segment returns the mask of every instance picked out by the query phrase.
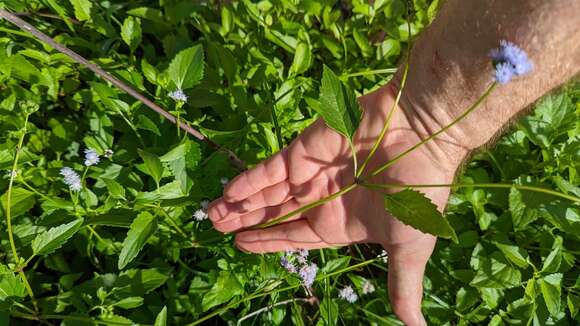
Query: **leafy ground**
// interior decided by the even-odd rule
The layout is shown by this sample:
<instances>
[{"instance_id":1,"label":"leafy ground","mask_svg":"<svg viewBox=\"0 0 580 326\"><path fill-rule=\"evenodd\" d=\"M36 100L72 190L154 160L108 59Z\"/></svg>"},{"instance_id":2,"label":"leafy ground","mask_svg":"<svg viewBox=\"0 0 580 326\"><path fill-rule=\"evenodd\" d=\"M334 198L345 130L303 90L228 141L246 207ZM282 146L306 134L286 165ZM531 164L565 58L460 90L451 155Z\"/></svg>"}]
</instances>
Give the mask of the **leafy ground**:
<instances>
[{"instance_id":1,"label":"leafy ground","mask_svg":"<svg viewBox=\"0 0 580 326\"><path fill-rule=\"evenodd\" d=\"M9 213L19 262L15 258L4 222L1 229L0 324L25 324L27 319L39 318L52 324L159 324L180 325L192 323L293 324L399 324L391 312L386 293L386 267L376 246L353 246L336 250L312 251L307 259L321 267L312 289L320 304L312 304L298 277L280 267L280 255L247 255L234 249L230 236L219 235L203 217L203 202L219 197L226 181L238 173L225 155L189 137L146 107L57 52L6 22L0 22L0 169L12 171L19 140L23 141L9 198L10 172L0 179L3 222ZM384 84L396 67L408 38L404 1L376 1L372 7L364 1L332 3L312 0L242 1L236 3L177 1L4 0L0 6L22 14L22 18L112 73L252 165L278 151L316 118L310 105L316 97L324 63L361 94ZM580 280L576 259L580 252L580 210L568 202L545 195L508 189L477 189L460 187L450 199L448 217L461 239L458 244L442 239L428 267L424 311L430 324L577 324L580 301ZM580 84L570 84L558 93L544 98L529 117L524 118L492 149L476 154L460 178L461 183L499 182L538 185L580 197ZM438 2L414 1L410 28L415 36L435 15ZM59 171L68 166L80 174L83 190L71 193ZM351 284L360 298L354 305L338 297L338 291ZM100 162L86 168L84 150L92 147L100 156ZM179 86L189 99L183 105L168 95ZM17 272L21 268L30 286L29 291ZM285 304L250 315L279 301ZM370 283L377 290L368 293Z\"/></svg>"}]
</instances>

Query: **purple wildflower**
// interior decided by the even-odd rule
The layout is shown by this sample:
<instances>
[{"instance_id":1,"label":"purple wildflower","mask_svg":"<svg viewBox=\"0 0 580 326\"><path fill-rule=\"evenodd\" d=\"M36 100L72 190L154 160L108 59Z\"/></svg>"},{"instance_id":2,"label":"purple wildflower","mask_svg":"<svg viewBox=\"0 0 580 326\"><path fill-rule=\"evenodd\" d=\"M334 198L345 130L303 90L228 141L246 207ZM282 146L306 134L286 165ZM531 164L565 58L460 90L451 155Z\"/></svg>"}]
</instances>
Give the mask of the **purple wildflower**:
<instances>
[{"instance_id":1,"label":"purple wildflower","mask_svg":"<svg viewBox=\"0 0 580 326\"><path fill-rule=\"evenodd\" d=\"M296 257L297 261L302 264L306 264L309 251L305 249L299 249L297 252L298 255Z\"/></svg>"},{"instance_id":2,"label":"purple wildflower","mask_svg":"<svg viewBox=\"0 0 580 326\"><path fill-rule=\"evenodd\" d=\"M494 73L496 79L498 83L503 84L507 83L515 76L521 76L533 71L533 64L529 59L525 51L518 47L514 43L503 40L500 43L500 47L491 51L490 56L494 63L496 69Z\"/></svg>"},{"instance_id":3,"label":"purple wildflower","mask_svg":"<svg viewBox=\"0 0 580 326\"><path fill-rule=\"evenodd\" d=\"M88 148L84 150L85 156L85 160L84 162L85 166L89 166L96 165L100 161L98 153L93 149L89 148Z\"/></svg>"},{"instance_id":4,"label":"purple wildflower","mask_svg":"<svg viewBox=\"0 0 580 326\"><path fill-rule=\"evenodd\" d=\"M282 256L280 260L280 262L281 266L291 273L296 273L297 271L296 266L289 260L288 256Z\"/></svg>"},{"instance_id":5,"label":"purple wildflower","mask_svg":"<svg viewBox=\"0 0 580 326\"><path fill-rule=\"evenodd\" d=\"M350 285L345 287L339 291L339 297L351 303L353 303L357 301L358 297L356 293L355 293L353 289Z\"/></svg>"},{"instance_id":6,"label":"purple wildflower","mask_svg":"<svg viewBox=\"0 0 580 326\"><path fill-rule=\"evenodd\" d=\"M316 275L318 271L318 266L314 263L309 264L311 265L306 265L302 266L299 271L299 275L302 280L302 282L305 286L309 288L313 283L316 277Z\"/></svg>"},{"instance_id":7,"label":"purple wildflower","mask_svg":"<svg viewBox=\"0 0 580 326\"><path fill-rule=\"evenodd\" d=\"M60 170L60 174L64 177L64 183L68 185L71 191L79 191L83 188L82 187L80 176L71 168L69 167L65 167Z\"/></svg>"},{"instance_id":8,"label":"purple wildflower","mask_svg":"<svg viewBox=\"0 0 580 326\"><path fill-rule=\"evenodd\" d=\"M176 101L183 102L187 102L188 98L186 94L180 89L176 89L178 90L173 91L168 94L169 97Z\"/></svg>"}]
</instances>

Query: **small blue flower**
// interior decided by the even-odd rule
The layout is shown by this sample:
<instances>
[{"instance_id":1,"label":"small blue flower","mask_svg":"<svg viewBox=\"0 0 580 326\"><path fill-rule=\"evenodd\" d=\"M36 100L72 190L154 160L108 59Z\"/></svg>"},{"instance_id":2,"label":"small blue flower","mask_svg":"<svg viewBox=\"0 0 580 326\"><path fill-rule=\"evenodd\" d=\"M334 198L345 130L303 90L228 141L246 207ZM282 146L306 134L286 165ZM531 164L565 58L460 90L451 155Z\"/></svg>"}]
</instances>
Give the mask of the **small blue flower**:
<instances>
[{"instance_id":1,"label":"small blue flower","mask_svg":"<svg viewBox=\"0 0 580 326\"><path fill-rule=\"evenodd\" d=\"M93 149L88 148L84 150L85 156L85 160L84 162L85 166L89 166L96 165L100 161L98 153Z\"/></svg>"},{"instance_id":2,"label":"small blue flower","mask_svg":"<svg viewBox=\"0 0 580 326\"><path fill-rule=\"evenodd\" d=\"M525 51L520 48L513 43L503 40L500 43L500 47L491 51L489 56L492 58L495 68L494 76L497 82L501 84L507 84L513 77L525 75L533 70L533 64L529 59Z\"/></svg>"},{"instance_id":3,"label":"small blue flower","mask_svg":"<svg viewBox=\"0 0 580 326\"><path fill-rule=\"evenodd\" d=\"M80 176L71 168L69 167L65 167L60 170L60 174L64 177L63 182L68 185L71 191L79 191L83 188L82 187Z\"/></svg>"},{"instance_id":4,"label":"small blue flower","mask_svg":"<svg viewBox=\"0 0 580 326\"><path fill-rule=\"evenodd\" d=\"M355 293L353 289L350 285L345 287L339 291L339 296L340 298L345 300L350 303L353 303L357 301L358 297L356 293Z\"/></svg>"},{"instance_id":5,"label":"small blue flower","mask_svg":"<svg viewBox=\"0 0 580 326\"><path fill-rule=\"evenodd\" d=\"M289 259L288 256L282 256L280 260L280 262L281 266L291 273L295 273L297 272L296 267Z\"/></svg>"},{"instance_id":6,"label":"small blue flower","mask_svg":"<svg viewBox=\"0 0 580 326\"><path fill-rule=\"evenodd\" d=\"M312 285L316 277L318 270L318 266L314 263L309 264L311 265L305 265L300 269L299 274L300 278L302 279L302 283L309 289Z\"/></svg>"},{"instance_id":7,"label":"small blue flower","mask_svg":"<svg viewBox=\"0 0 580 326\"><path fill-rule=\"evenodd\" d=\"M176 89L178 90L173 91L168 94L169 97L176 101L183 102L187 102L188 98L188 96L180 89Z\"/></svg>"}]
</instances>

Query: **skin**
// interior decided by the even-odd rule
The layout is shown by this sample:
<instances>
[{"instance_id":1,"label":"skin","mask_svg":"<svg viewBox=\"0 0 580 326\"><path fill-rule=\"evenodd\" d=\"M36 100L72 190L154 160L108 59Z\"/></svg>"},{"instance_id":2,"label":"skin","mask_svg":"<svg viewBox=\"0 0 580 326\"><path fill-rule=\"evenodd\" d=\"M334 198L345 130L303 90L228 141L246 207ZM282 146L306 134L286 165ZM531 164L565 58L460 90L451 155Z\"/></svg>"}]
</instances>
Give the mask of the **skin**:
<instances>
[{"instance_id":1,"label":"skin","mask_svg":"<svg viewBox=\"0 0 580 326\"><path fill-rule=\"evenodd\" d=\"M491 82L492 70L488 54L503 39L512 41L525 50L535 65L533 73L502 86L474 113L429 144L419 148L370 181L378 183L429 184L452 183L456 172L471 151L489 142L516 116L539 97L577 74L580 67L580 2L573 0L549 1L515 0L511 1L447 0L440 10L438 17L416 42L411 57L408 82L388 133L366 171L370 171L449 123L479 97ZM319 120L309 127L284 150L237 177L227 186L223 197L210 204L209 215L216 229L223 232L236 232L235 242L240 249L248 252L263 253L302 248L310 249L341 246L356 243L380 243L389 253L389 295L394 312L407 325L426 325L420 310L425 266L433 250L436 239L399 222L385 213L381 194L360 187L337 199L293 217L288 222L262 230L247 230L252 226L262 223L329 195L352 183L353 165L350 151L345 140ZM400 71L389 84L358 99L365 113L355 137L355 145L360 164L369 151L380 132L400 84ZM423 192L443 211L449 195L449 188L421 188Z\"/></svg>"}]
</instances>

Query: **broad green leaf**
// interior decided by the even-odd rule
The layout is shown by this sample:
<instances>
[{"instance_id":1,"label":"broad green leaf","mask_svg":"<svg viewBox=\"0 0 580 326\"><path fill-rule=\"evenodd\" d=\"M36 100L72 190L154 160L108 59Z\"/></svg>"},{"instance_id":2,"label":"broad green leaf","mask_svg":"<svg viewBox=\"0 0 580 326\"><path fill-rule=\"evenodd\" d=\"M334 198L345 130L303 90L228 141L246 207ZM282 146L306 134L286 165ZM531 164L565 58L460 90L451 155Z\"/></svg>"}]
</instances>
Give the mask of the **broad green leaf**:
<instances>
[{"instance_id":1,"label":"broad green leaf","mask_svg":"<svg viewBox=\"0 0 580 326\"><path fill-rule=\"evenodd\" d=\"M126 14L150 20L156 23L165 23L163 18L163 14L160 10L146 7L139 7L127 11Z\"/></svg>"},{"instance_id":2,"label":"broad green leaf","mask_svg":"<svg viewBox=\"0 0 580 326\"><path fill-rule=\"evenodd\" d=\"M567 299L567 304L570 314L572 318L575 318L580 308L580 296L577 295L572 293L573 292L568 292Z\"/></svg>"},{"instance_id":3,"label":"broad green leaf","mask_svg":"<svg viewBox=\"0 0 580 326\"><path fill-rule=\"evenodd\" d=\"M204 72L204 58L203 49L200 44L184 50L183 50L177 54L170 64L168 70L170 80L174 83L177 88L183 90L191 88L197 84L203 76Z\"/></svg>"},{"instance_id":4,"label":"broad green leaf","mask_svg":"<svg viewBox=\"0 0 580 326\"><path fill-rule=\"evenodd\" d=\"M157 218L147 212L141 212L131 225L123 244L121 252L119 255L118 264L118 268L122 269L133 260L146 244L151 235L153 235L157 228Z\"/></svg>"},{"instance_id":5,"label":"broad green leaf","mask_svg":"<svg viewBox=\"0 0 580 326\"><path fill-rule=\"evenodd\" d=\"M385 195L385 207L388 212L403 223L408 225L423 232L446 238L450 238L457 242L457 237L454 230L449 223L438 210L436 206L431 201L420 192L410 189L405 190L392 194Z\"/></svg>"},{"instance_id":6,"label":"broad green leaf","mask_svg":"<svg viewBox=\"0 0 580 326\"><path fill-rule=\"evenodd\" d=\"M559 270L561 264L562 258L563 238L557 235L552 246L552 250L543 262L543 266L541 272L547 274L553 273Z\"/></svg>"},{"instance_id":7,"label":"broad green leaf","mask_svg":"<svg viewBox=\"0 0 580 326\"><path fill-rule=\"evenodd\" d=\"M51 253L63 246L80 228L83 223L83 219L77 219L73 221L56 227L51 228L37 236L32 243L32 248L35 255L46 255Z\"/></svg>"},{"instance_id":8,"label":"broad green leaf","mask_svg":"<svg viewBox=\"0 0 580 326\"><path fill-rule=\"evenodd\" d=\"M303 41L299 41L297 45L295 50L293 62L290 68L290 71L295 74L300 74L308 70L311 64L312 60L312 55L310 46L307 42Z\"/></svg>"},{"instance_id":9,"label":"broad green leaf","mask_svg":"<svg viewBox=\"0 0 580 326\"><path fill-rule=\"evenodd\" d=\"M154 154L145 151L138 148L138 153L144 161L146 167L149 174L155 181L158 186L163 174L163 165L158 157Z\"/></svg>"},{"instance_id":10,"label":"broad green leaf","mask_svg":"<svg viewBox=\"0 0 580 326\"><path fill-rule=\"evenodd\" d=\"M508 263L501 252L497 251L488 256L490 257L483 256L484 253L480 256L478 265L474 267L477 271L477 272L473 279L471 280L470 285L474 287L491 288L499 289L515 287L521 285L521 273L518 269L511 266Z\"/></svg>"},{"instance_id":11,"label":"broad green leaf","mask_svg":"<svg viewBox=\"0 0 580 326\"><path fill-rule=\"evenodd\" d=\"M345 256L343 257L337 258L327 261L321 269L320 272L321 273L327 274L337 270L348 266L350 261L351 256Z\"/></svg>"},{"instance_id":12,"label":"broad green leaf","mask_svg":"<svg viewBox=\"0 0 580 326\"><path fill-rule=\"evenodd\" d=\"M125 199L125 188L115 180L106 178L101 179L103 180L103 181L106 185L107 189L112 197L116 199Z\"/></svg>"},{"instance_id":13,"label":"broad green leaf","mask_svg":"<svg viewBox=\"0 0 580 326\"><path fill-rule=\"evenodd\" d=\"M528 261L529 257L527 251L519 247L514 245L504 244L496 242L496 246L502 251L506 258L516 265L521 268L527 268L529 265Z\"/></svg>"},{"instance_id":14,"label":"broad green leaf","mask_svg":"<svg viewBox=\"0 0 580 326\"><path fill-rule=\"evenodd\" d=\"M35 203L35 194L28 190L21 188L17 187L13 187L11 193L11 202L10 206L11 210L11 216L13 217L21 215L25 213L33 207ZM0 198L1 203L2 207L2 212L5 213L8 205L8 192L6 191Z\"/></svg>"},{"instance_id":15,"label":"broad green leaf","mask_svg":"<svg viewBox=\"0 0 580 326\"><path fill-rule=\"evenodd\" d=\"M136 296L138 297L130 297L124 298L114 303L113 306L115 306L124 309L132 309L141 306L145 300L141 297Z\"/></svg>"},{"instance_id":16,"label":"broad green leaf","mask_svg":"<svg viewBox=\"0 0 580 326\"><path fill-rule=\"evenodd\" d=\"M167 322L167 308L165 305L161 311L160 311L156 317L155 321L154 326L166 326Z\"/></svg>"},{"instance_id":17,"label":"broad green leaf","mask_svg":"<svg viewBox=\"0 0 580 326\"><path fill-rule=\"evenodd\" d=\"M561 285L563 274L557 273L559 274L551 274L546 276L539 280L540 287L544 300L549 311L551 315L555 317L560 313L561 297Z\"/></svg>"},{"instance_id":18,"label":"broad green leaf","mask_svg":"<svg viewBox=\"0 0 580 326\"><path fill-rule=\"evenodd\" d=\"M142 36L142 32L141 28L140 19L135 17L130 16L125 19L123 24L121 28L121 36L124 42L128 45L132 52L136 51L135 50L141 42Z\"/></svg>"},{"instance_id":19,"label":"broad green leaf","mask_svg":"<svg viewBox=\"0 0 580 326\"><path fill-rule=\"evenodd\" d=\"M89 0L69 0L73 7L75 16L79 21L83 21L88 20L91 18L91 14L92 2Z\"/></svg>"},{"instance_id":20,"label":"broad green leaf","mask_svg":"<svg viewBox=\"0 0 580 326\"><path fill-rule=\"evenodd\" d=\"M233 273L229 271L221 271L216 282L213 286L203 297L202 302L202 307L204 312L215 306L223 303L229 300L235 296L243 294L243 288Z\"/></svg>"},{"instance_id":21,"label":"broad green leaf","mask_svg":"<svg viewBox=\"0 0 580 326\"><path fill-rule=\"evenodd\" d=\"M527 226L537 218L537 213L534 209L526 208L526 204L524 203L522 194L519 190L515 188L511 188L509 195L509 210L511 214L512 222L516 231L521 231L525 230Z\"/></svg>"},{"instance_id":22,"label":"broad green leaf","mask_svg":"<svg viewBox=\"0 0 580 326\"><path fill-rule=\"evenodd\" d=\"M329 67L324 66L319 98L320 106L316 108L318 112L324 119L328 126L344 136L351 142L361 119L362 113L357 100L352 90L344 85L332 71Z\"/></svg>"},{"instance_id":23,"label":"broad green leaf","mask_svg":"<svg viewBox=\"0 0 580 326\"><path fill-rule=\"evenodd\" d=\"M338 318L340 313L338 305L336 301L331 297L325 296L320 305L320 319L318 325L337 325Z\"/></svg>"},{"instance_id":24,"label":"broad green leaf","mask_svg":"<svg viewBox=\"0 0 580 326\"><path fill-rule=\"evenodd\" d=\"M0 264L0 303L10 298L23 298L26 294L26 290L24 285L20 277L6 266Z\"/></svg>"}]
</instances>

